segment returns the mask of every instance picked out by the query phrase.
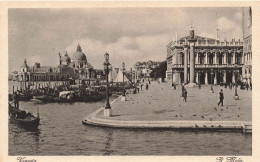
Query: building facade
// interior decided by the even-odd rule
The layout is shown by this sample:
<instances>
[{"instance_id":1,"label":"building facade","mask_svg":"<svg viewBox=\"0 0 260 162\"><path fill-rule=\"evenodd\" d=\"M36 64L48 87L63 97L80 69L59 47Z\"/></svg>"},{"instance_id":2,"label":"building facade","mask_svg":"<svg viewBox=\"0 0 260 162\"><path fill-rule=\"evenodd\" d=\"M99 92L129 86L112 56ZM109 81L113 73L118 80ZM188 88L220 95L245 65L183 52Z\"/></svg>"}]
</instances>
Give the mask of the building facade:
<instances>
[{"instance_id":1,"label":"building facade","mask_svg":"<svg viewBox=\"0 0 260 162\"><path fill-rule=\"evenodd\" d=\"M135 71L139 77L150 77L150 74L154 68L158 67L160 64L160 62L156 61L152 61L150 60L146 62L137 62L134 66Z\"/></svg>"},{"instance_id":2,"label":"building facade","mask_svg":"<svg viewBox=\"0 0 260 162\"><path fill-rule=\"evenodd\" d=\"M245 59L243 68L242 72L243 76L243 81L249 83L247 84L251 85L252 79L252 12L251 7L244 7L243 10L243 17L242 21L243 27L243 40L244 38L243 54Z\"/></svg>"},{"instance_id":3,"label":"building facade","mask_svg":"<svg viewBox=\"0 0 260 162\"><path fill-rule=\"evenodd\" d=\"M40 65L41 64L36 62L33 67L29 67L27 64L26 58L24 61L24 64L22 65L20 70L16 76L18 78L15 80L20 81L64 81L71 77L75 77L75 74L73 69L68 67L62 66L57 67L45 66L41 67Z\"/></svg>"},{"instance_id":4,"label":"building facade","mask_svg":"<svg viewBox=\"0 0 260 162\"><path fill-rule=\"evenodd\" d=\"M69 67L73 69L74 69L75 76L80 79L94 79L95 77L95 71L92 65L89 63L87 61L86 55L83 53L80 45L78 45L76 51L72 56L71 59L68 55L66 51L64 55L62 58L59 52L58 56L59 64L58 66L65 67Z\"/></svg>"},{"instance_id":5,"label":"building facade","mask_svg":"<svg viewBox=\"0 0 260 162\"><path fill-rule=\"evenodd\" d=\"M242 68L244 64L243 49L243 42L237 41L234 39L230 42L225 41L221 42L219 39L219 31L217 27L217 35L216 39L208 38L204 37L196 36L193 29L190 30L190 35L181 38L171 42L167 46L167 64L166 79L176 84L184 83L193 85L194 84L209 84L234 83L243 79L242 74Z\"/></svg>"},{"instance_id":6,"label":"building facade","mask_svg":"<svg viewBox=\"0 0 260 162\"><path fill-rule=\"evenodd\" d=\"M68 78L89 79L94 79L96 78L95 71L92 65L87 62L87 60L86 56L82 51L82 50L79 44L76 51L72 56L72 58L69 57L67 51L62 57L60 53L58 55L58 60L57 58L58 65L57 67L47 66L41 66L40 63L35 63L33 67L29 67L27 64L26 58L23 64L20 69L20 70L16 76L16 80L21 81L64 81L70 79Z\"/></svg>"}]
</instances>

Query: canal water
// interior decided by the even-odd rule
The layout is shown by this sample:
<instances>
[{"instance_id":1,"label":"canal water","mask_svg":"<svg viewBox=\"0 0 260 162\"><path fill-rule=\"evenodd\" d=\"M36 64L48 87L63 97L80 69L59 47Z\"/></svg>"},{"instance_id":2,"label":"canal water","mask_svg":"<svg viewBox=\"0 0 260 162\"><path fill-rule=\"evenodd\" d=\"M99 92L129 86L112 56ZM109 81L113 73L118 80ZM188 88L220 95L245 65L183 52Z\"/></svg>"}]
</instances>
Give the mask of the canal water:
<instances>
[{"instance_id":1,"label":"canal water","mask_svg":"<svg viewBox=\"0 0 260 162\"><path fill-rule=\"evenodd\" d=\"M40 112L41 124L37 130L27 130L16 125L16 124L9 122L9 155L252 155L252 135L247 135L240 132L217 132L195 131L151 130L119 129L96 127L82 125L81 121L88 115L104 105L106 101L88 103L82 103L62 104L54 103L44 104L33 102L20 102L20 108L31 112L36 115L38 107ZM12 84L9 84L9 88L12 89Z\"/></svg>"}]
</instances>

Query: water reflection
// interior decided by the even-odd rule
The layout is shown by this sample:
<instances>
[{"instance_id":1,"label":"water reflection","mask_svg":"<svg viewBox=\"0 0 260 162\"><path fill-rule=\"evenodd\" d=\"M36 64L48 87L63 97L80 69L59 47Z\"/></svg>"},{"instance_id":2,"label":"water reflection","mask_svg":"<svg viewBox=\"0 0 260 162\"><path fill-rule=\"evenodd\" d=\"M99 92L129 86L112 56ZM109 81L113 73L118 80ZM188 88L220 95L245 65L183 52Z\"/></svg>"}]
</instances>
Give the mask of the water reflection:
<instances>
[{"instance_id":1,"label":"water reflection","mask_svg":"<svg viewBox=\"0 0 260 162\"><path fill-rule=\"evenodd\" d=\"M252 155L252 135L245 135L240 132L212 132L208 131L170 130L119 129L113 128L94 127L82 125L81 121L86 116L104 105L104 102L90 103L58 104L59 103L45 104L36 104L32 102L21 102L21 107L28 111L36 112L37 107L39 107L41 121L37 130L27 130L18 126L10 121L9 124L9 155L172 155L231 155Z\"/></svg>"},{"instance_id":2,"label":"water reflection","mask_svg":"<svg viewBox=\"0 0 260 162\"><path fill-rule=\"evenodd\" d=\"M113 129L109 128L107 129L106 130L106 140L105 144L104 155L111 155L113 152L113 150L111 150L111 145L113 141L113 137L112 139L113 133Z\"/></svg>"}]
</instances>

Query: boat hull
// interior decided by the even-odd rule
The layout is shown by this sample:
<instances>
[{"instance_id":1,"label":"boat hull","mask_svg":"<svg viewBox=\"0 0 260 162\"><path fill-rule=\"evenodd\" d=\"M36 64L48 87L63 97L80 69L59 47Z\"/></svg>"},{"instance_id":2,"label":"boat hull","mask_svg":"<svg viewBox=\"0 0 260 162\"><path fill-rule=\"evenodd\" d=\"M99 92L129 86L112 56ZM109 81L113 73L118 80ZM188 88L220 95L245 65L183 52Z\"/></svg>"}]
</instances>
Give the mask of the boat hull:
<instances>
[{"instance_id":1,"label":"boat hull","mask_svg":"<svg viewBox=\"0 0 260 162\"><path fill-rule=\"evenodd\" d=\"M33 116L32 114L26 113L24 117L20 117L19 112L20 114L24 111L22 111L10 105L9 106L9 116L12 123L15 123L19 125L27 128L31 128L34 129L38 127L40 122L40 118L38 117Z\"/></svg>"}]
</instances>

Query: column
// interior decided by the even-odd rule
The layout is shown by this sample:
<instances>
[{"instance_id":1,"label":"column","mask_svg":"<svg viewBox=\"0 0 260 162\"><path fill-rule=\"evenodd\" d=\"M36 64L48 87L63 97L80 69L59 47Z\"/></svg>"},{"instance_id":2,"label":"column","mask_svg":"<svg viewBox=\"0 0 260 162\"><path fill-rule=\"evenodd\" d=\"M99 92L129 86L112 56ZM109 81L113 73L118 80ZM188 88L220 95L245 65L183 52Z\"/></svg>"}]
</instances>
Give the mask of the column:
<instances>
[{"instance_id":1,"label":"column","mask_svg":"<svg viewBox=\"0 0 260 162\"><path fill-rule=\"evenodd\" d=\"M198 72L196 72L196 83L198 84L199 83Z\"/></svg>"},{"instance_id":2,"label":"column","mask_svg":"<svg viewBox=\"0 0 260 162\"><path fill-rule=\"evenodd\" d=\"M188 45L184 46L184 84L187 84L188 82L188 46L186 46Z\"/></svg>"},{"instance_id":3,"label":"column","mask_svg":"<svg viewBox=\"0 0 260 162\"><path fill-rule=\"evenodd\" d=\"M196 64L199 64L199 53L196 53L196 57L197 55L196 60Z\"/></svg>"},{"instance_id":4,"label":"column","mask_svg":"<svg viewBox=\"0 0 260 162\"><path fill-rule=\"evenodd\" d=\"M215 86L217 83L217 73L218 75L217 71L215 71L214 82Z\"/></svg>"},{"instance_id":5,"label":"column","mask_svg":"<svg viewBox=\"0 0 260 162\"><path fill-rule=\"evenodd\" d=\"M179 71L175 71L174 76L174 83L178 84L182 83L180 81L180 72Z\"/></svg>"},{"instance_id":6,"label":"column","mask_svg":"<svg viewBox=\"0 0 260 162\"><path fill-rule=\"evenodd\" d=\"M217 64L217 53L215 51L214 56L214 63L212 64Z\"/></svg>"},{"instance_id":7,"label":"column","mask_svg":"<svg viewBox=\"0 0 260 162\"><path fill-rule=\"evenodd\" d=\"M224 64L228 63L227 62L226 59L227 61L226 56L227 58L227 53L225 51L224 56Z\"/></svg>"},{"instance_id":8,"label":"column","mask_svg":"<svg viewBox=\"0 0 260 162\"><path fill-rule=\"evenodd\" d=\"M244 54L242 52L242 62L240 63L244 64Z\"/></svg>"},{"instance_id":9,"label":"column","mask_svg":"<svg viewBox=\"0 0 260 162\"><path fill-rule=\"evenodd\" d=\"M226 83L226 71L224 69L223 74L223 82Z\"/></svg>"},{"instance_id":10,"label":"column","mask_svg":"<svg viewBox=\"0 0 260 162\"><path fill-rule=\"evenodd\" d=\"M208 53L206 51L206 55L204 59L206 59L204 61L206 62L203 64L208 64Z\"/></svg>"},{"instance_id":11,"label":"column","mask_svg":"<svg viewBox=\"0 0 260 162\"><path fill-rule=\"evenodd\" d=\"M207 86L208 82L208 76L206 71L205 73L205 83Z\"/></svg>"},{"instance_id":12,"label":"column","mask_svg":"<svg viewBox=\"0 0 260 162\"><path fill-rule=\"evenodd\" d=\"M190 53L188 49L188 65L190 61Z\"/></svg>"},{"instance_id":13,"label":"column","mask_svg":"<svg viewBox=\"0 0 260 162\"><path fill-rule=\"evenodd\" d=\"M249 71L249 67L246 67L247 77L246 75L248 85L250 83L249 80L249 75L250 77Z\"/></svg>"},{"instance_id":14,"label":"column","mask_svg":"<svg viewBox=\"0 0 260 162\"><path fill-rule=\"evenodd\" d=\"M233 54L232 60L233 59L232 65L233 64L235 64L235 51Z\"/></svg>"},{"instance_id":15,"label":"column","mask_svg":"<svg viewBox=\"0 0 260 162\"><path fill-rule=\"evenodd\" d=\"M181 53L179 51L178 56L178 64L182 64L182 62Z\"/></svg>"},{"instance_id":16,"label":"column","mask_svg":"<svg viewBox=\"0 0 260 162\"><path fill-rule=\"evenodd\" d=\"M235 74L233 70L232 75L232 83L235 83Z\"/></svg>"},{"instance_id":17,"label":"column","mask_svg":"<svg viewBox=\"0 0 260 162\"><path fill-rule=\"evenodd\" d=\"M195 67L194 52L194 48L195 44L196 43L192 42L190 44L190 83L194 83L194 82L195 76L194 78L195 72Z\"/></svg>"}]
</instances>

